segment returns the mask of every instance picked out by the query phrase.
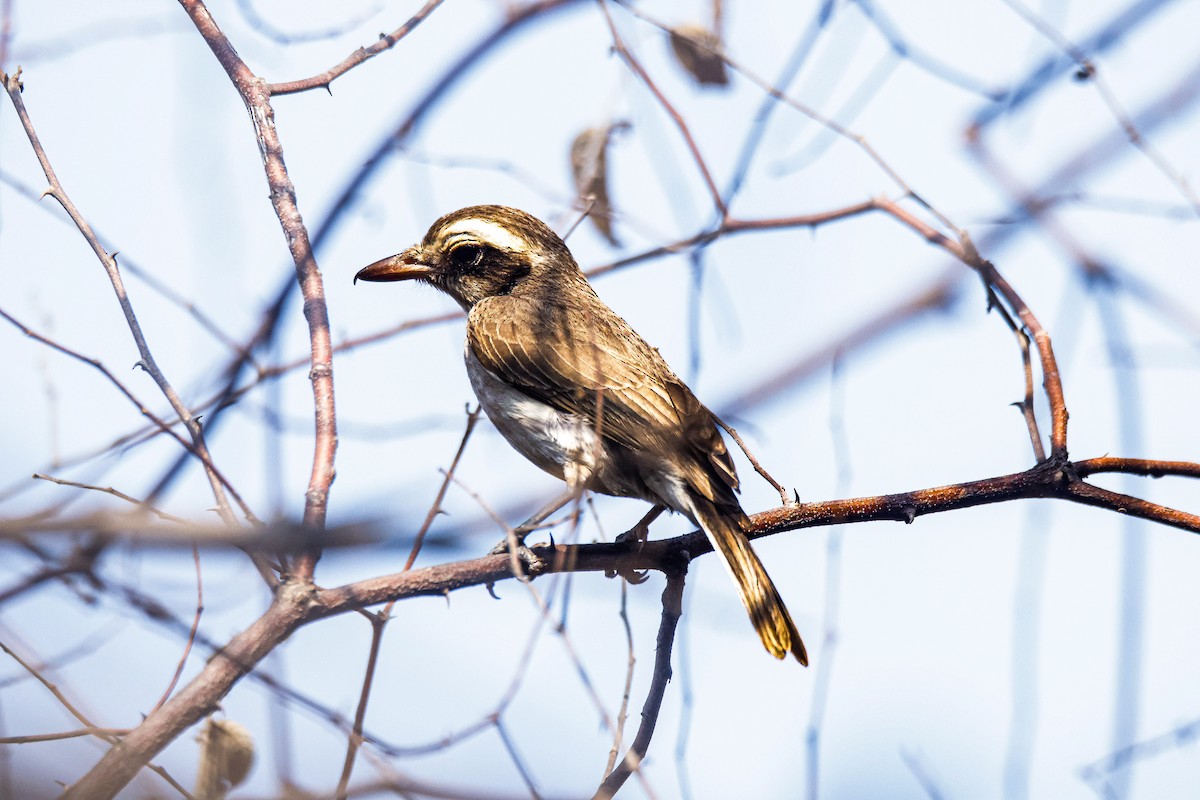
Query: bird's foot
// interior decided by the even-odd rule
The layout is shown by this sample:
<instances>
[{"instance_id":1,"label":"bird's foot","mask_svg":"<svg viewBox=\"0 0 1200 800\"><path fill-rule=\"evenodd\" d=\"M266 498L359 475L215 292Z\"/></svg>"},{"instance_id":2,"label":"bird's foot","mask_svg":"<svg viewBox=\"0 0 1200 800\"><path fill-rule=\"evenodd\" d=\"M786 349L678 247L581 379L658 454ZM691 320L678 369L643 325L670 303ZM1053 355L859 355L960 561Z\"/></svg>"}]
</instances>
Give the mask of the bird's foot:
<instances>
[{"instance_id":1,"label":"bird's foot","mask_svg":"<svg viewBox=\"0 0 1200 800\"><path fill-rule=\"evenodd\" d=\"M489 551L489 555L502 555L506 554L515 558L514 567L518 566L518 562L524 565L527 572L537 572L542 570L546 565L543 559L537 556L530 547L525 544L525 539L530 531L519 528L513 530L513 534L502 540Z\"/></svg>"},{"instance_id":2,"label":"bird's foot","mask_svg":"<svg viewBox=\"0 0 1200 800\"><path fill-rule=\"evenodd\" d=\"M618 544L643 544L647 541L649 533L649 527L666 509L661 505L655 505L629 530L617 536L614 541Z\"/></svg>"},{"instance_id":3,"label":"bird's foot","mask_svg":"<svg viewBox=\"0 0 1200 800\"><path fill-rule=\"evenodd\" d=\"M642 521L629 530L620 534L614 539L614 543L633 546L643 544L647 541L649 532L649 525Z\"/></svg>"},{"instance_id":4,"label":"bird's foot","mask_svg":"<svg viewBox=\"0 0 1200 800\"><path fill-rule=\"evenodd\" d=\"M648 540L648 523L643 519L631 529L615 537L614 544L622 545L631 550L639 549ZM618 576L635 585L643 583L648 579L649 571L641 571L626 567L622 567L606 571L606 576L611 578Z\"/></svg>"},{"instance_id":5,"label":"bird's foot","mask_svg":"<svg viewBox=\"0 0 1200 800\"><path fill-rule=\"evenodd\" d=\"M605 576L611 578L619 576L632 585L638 585L647 581L649 576L649 570L640 571L635 569L623 567L605 571Z\"/></svg>"}]
</instances>

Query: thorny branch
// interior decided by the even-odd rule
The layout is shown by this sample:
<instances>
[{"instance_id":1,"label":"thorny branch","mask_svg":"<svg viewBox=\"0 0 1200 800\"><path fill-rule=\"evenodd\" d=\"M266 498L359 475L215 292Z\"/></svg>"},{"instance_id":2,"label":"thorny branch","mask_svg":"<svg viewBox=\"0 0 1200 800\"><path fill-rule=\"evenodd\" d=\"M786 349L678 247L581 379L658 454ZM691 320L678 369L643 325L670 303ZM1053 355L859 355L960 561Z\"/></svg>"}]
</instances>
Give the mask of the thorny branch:
<instances>
[{"instance_id":1,"label":"thorny branch","mask_svg":"<svg viewBox=\"0 0 1200 800\"><path fill-rule=\"evenodd\" d=\"M115 744L119 741L118 737L127 732L122 730L106 728L94 725L66 696L62 691L36 668L25 660L10 647L0 641L0 649L15 661L49 691L66 711L85 727L77 733L59 734L51 735L56 739L75 737L75 735L96 737L111 744ZM145 767L156 773L174 789L186 798L191 796L163 767L151 763L148 758L133 770L135 774L141 767Z\"/></svg>"},{"instance_id":2,"label":"thorny branch","mask_svg":"<svg viewBox=\"0 0 1200 800\"><path fill-rule=\"evenodd\" d=\"M379 40L368 47L360 47L335 66L316 75L306 79L270 84L267 88L270 95L275 96L305 91L316 88L325 88L329 90L332 82L360 64L393 47L413 30L433 12L445 0L431 0L400 27L388 34L380 34Z\"/></svg>"},{"instance_id":3,"label":"thorny branch","mask_svg":"<svg viewBox=\"0 0 1200 800\"><path fill-rule=\"evenodd\" d=\"M950 239L891 200L876 200L840 212L847 216L871 210L883 211L972 267L981 277L1022 344L1026 391L1022 405L1039 463L1025 472L950 486L886 496L784 506L753 516L752 537L835 523L886 519L912 522L917 516L977 505L1033 497L1061 499L1099 507L1200 533L1199 516L1087 484L1087 476L1106 472L1200 478L1200 463L1108 457L1072 462L1067 457L1067 405L1049 336L1019 295L963 235ZM67 796L112 796L149 759L216 704L267 653L303 624L368 606L513 578L507 558L498 556L404 572L325 590L311 585L315 548L281 587L266 614L236 638L187 687L125 736L93 771L69 791ZM237 58L200 1L180 0L240 91L255 123L274 203L292 251L310 325L312 378L317 409L317 445L305 516L307 522L323 523L335 447L330 339L320 279L286 173L268 99L271 93L281 93L293 84L265 85ZM670 670L671 639L678 616L678 596L684 584L680 562L707 552L707 541L697 533L649 543L635 551L614 544L543 547L543 572L656 569L667 573L654 683L644 711L642 727L626 758L601 786L600 795L622 769L633 770L646 751ZM719 236L768 227L726 218L714 230L595 270L596 274L713 241ZM1032 410L1032 365L1027 353L1030 338L1034 342L1051 411L1050 454L1046 455ZM291 91L328 85L334 78L376 53L360 49L343 63ZM432 1L409 23L413 25L438 5ZM774 87L767 87L772 97L798 107ZM866 148L865 141L844 129L837 132ZM947 301L948 289L924 307L934 307ZM909 190L904 199L914 198L937 217L932 208ZM395 138L400 141L412 127L400 126ZM819 224L791 220L788 225Z\"/></svg>"},{"instance_id":4,"label":"thorny branch","mask_svg":"<svg viewBox=\"0 0 1200 800\"><path fill-rule=\"evenodd\" d=\"M514 577L508 555L500 554L368 579L327 590L293 581L282 584L267 612L211 659L198 676L160 708L154 711L63 796L67 800L113 797L149 759L207 713L267 654L300 627L311 622L378 604L424 596L438 596L468 587L498 583ZM793 530L836 524L888 520L910 523L921 516L975 506L1032 498L1052 498L1090 505L1200 533L1200 516L1094 487L1081 479L1081 470L1200 476L1200 463L1117 459L1097 459L1074 463L1052 456L1027 471L977 481L889 495L788 505L752 515L748 536L756 538ZM683 559L693 559L712 550L702 532L632 546L608 543L533 547L541 569L524 573L532 577L552 572L613 572L655 570L671 573Z\"/></svg>"},{"instance_id":5,"label":"thorny branch","mask_svg":"<svg viewBox=\"0 0 1200 800\"><path fill-rule=\"evenodd\" d=\"M100 360L86 356L38 333L16 319L0 308L0 318L20 330L24 335L41 343L48 347L97 370L127 399L136 407L143 417L150 421L155 431L164 433L178 442L185 450L205 462L206 470L214 478L218 485L228 491L247 516L253 519L253 514L230 483L212 463L206 451L202 454L193 441L189 441L173 430L169 424L152 413Z\"/></svg>"},{"instance_id":6,"label":"thorny branch","mask_svg":"<svg viewBox=\"0 0 1200 800\"><path fill-rule=\"evenodd\" d=\"M53 197L70 217L106 271L139 352L139 364L152 378L188 431L192 443L190 449L203 464L220 513L227 524L233 524L235 519L225 493L225 486L219 477L204 439L201 426L158 366L151 352L123 283L115 256L108 253L101 244L89 224L64 190L35 131L22 97L23 88L19 70L10 76L0 72L0 77L49 185L43 194ZM248 518L254 518L245 508Z\"/></svg>"},{"instance_id":7,"label":"thorny branch","mask_svg":"<svg viewBox=\"0 0 1200 800\"><path fill-rule=\"evenodd\" d=\"M179 0L182 6L234 84L250 115L256 135L273 206L282 228L296 269L296 275L304 300L304 315L308 323L311 352L310 378L313 389L315 420L314 454L311 475L305 498L304 523L318 530L324 527L328 504L328 493L333 480L337 438L332 359L332 344L323 282L296 199L295 189L287 171L270 101L270 87L242 61L201 0ZM311 550L295 559L293 570L302 580L311 582L319 551Z\"/></svg>"}]
</instances>

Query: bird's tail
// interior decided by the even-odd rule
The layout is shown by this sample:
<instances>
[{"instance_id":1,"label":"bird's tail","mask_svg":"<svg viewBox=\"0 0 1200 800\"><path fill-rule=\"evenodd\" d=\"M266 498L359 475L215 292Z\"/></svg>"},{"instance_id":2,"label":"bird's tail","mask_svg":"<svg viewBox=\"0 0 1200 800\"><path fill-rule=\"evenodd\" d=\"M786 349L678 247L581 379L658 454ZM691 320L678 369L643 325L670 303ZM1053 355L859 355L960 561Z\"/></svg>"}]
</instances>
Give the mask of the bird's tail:
<instances>
[{"instance_id":1,"label":"bird's tail","mask_svg":"<svg viewBox=\"0 0 1200 800\"><path fill-rule=\"evenodd\" d=\"M790 651L802 665L808 666L807 653L798 631L779 593L743 531L744 515L724 515L711 501L693 496L690 502L692 515L712 544L734 581L737 590L755 628L768 652L782 660Z\"/></svg>"}]
</instances>

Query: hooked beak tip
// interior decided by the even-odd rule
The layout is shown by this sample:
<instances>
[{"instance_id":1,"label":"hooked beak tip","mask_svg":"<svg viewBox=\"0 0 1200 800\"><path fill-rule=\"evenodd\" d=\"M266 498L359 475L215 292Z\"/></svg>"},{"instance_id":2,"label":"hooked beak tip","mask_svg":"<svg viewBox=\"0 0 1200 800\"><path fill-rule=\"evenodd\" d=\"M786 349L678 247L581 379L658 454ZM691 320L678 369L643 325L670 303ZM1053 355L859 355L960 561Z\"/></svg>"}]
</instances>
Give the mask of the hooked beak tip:
<instances>
[{"instance_id":1,"label":"hooked beak tip","mask_svg":"<svg viewBox=\"0 0 1200 800\"><path fill-rule=\"evenodd\" d=\"M385 258L371 264L358 271L354 277L355 285L359 279L374 282L390 282L417 279L427 277L433 272L432 268L418 261L416 253L411 248L401 253Z\"/></svg>"}]
</instances>

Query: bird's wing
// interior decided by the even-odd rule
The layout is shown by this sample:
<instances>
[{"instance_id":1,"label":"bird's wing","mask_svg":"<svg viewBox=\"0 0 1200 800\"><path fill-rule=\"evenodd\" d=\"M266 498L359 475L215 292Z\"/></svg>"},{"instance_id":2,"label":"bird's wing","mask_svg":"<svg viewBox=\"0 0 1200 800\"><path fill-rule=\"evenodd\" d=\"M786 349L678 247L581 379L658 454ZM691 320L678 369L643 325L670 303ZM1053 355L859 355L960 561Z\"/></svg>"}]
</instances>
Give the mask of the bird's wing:
<instances>
[{"instance_id":1,"label":"bird's wing","mask_svg":"<svg viewBox=\"0 0 1200 800\"><path fill-rule=\"evenodd\" d=\"M494 297L477 304L468 318L468 345L482 366L513 387L563 412L578 415L597 425L602 436L635 452L657 451L669 456L684 469L687 482L713 502L727 502L738 485L735 468L711 412L698 401L687 386L672 372L656 349L650 346L623 320L599 301L567 312L552 313L517 298Z\"/></svg>"}]
</instances>

